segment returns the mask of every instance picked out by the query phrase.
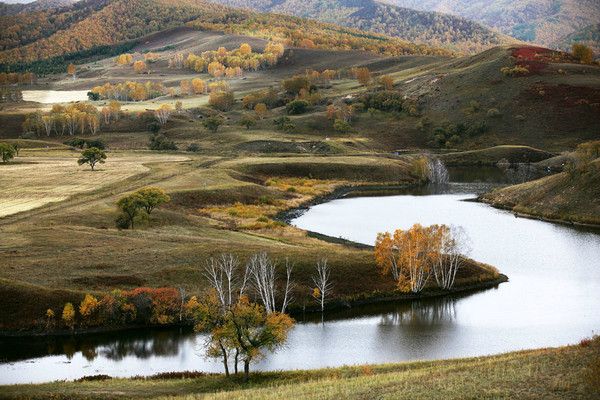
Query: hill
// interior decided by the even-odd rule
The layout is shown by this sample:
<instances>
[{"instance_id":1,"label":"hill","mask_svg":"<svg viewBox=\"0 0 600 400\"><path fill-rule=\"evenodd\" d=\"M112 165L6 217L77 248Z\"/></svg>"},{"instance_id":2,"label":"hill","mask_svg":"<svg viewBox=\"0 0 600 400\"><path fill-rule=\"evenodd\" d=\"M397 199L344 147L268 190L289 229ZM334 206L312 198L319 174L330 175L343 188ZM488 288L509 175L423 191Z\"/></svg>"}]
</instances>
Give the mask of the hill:
<instances>
[{"instance_id":1,"label":"hill","mask_svg":"<svg viewBox=\"0 0 600 400\"><path fill-rule=\"evenodd\" d=\"M297 0L274 1L262 0L243 1L239 0L211 0L217 3L237 7L245 7L264 12L272 12L309 18L396 37L412 42L436 46L442 46L449 49L466 53L474 53L493 46L513 42L513 40L479 24L461 17L434 12L426 12L385 4L372 0L341 0L329 1L309 0L305 1Z\"/></svg>"},{"instance_id":2,"label":"hill","mask_svg":"<svg viewBox=\"0 0 600 400\"><path fill-rule=\"evenodd\" d=\"M593 24L597 24L600 19L600 2L593 0L515 0L474 1L468 0L384 0L385 2L400 6L429 11L436 11L454 14L479 22L518 39L556 48L562 48L561 43L570 35ZM594 47L598 47L598 40Z\"/></svg>"},{"instance_id":3,"label":"hill","mask_svg":"<svg viewBox=\"0 0 600 400\"><path fill-rule=\"evenodd\" d=\"M80 0L38 0L26 3L22 3L0 2L0 16L5 15L13 15L21 13L38 12L72 5Z\"/></svg>"},{"instance_id":4,"label":"hill","mask_svg":"<svg viewBox=\"0 0 600 400\"><path fill-rule=\"evenodd\" d=\"M564 172L537 180L493 191L482 196L481 200L496 207L509 209L515 212L546 219L557 220L572 223L578 223L600 225L600 160L590 164L585 171L572 171Z\"/></svg>"},{"instance_id":5,"label":"hill","mask_svg":"<svg viewBox=\"0 0 600 400\"><path fill-rule=\"evenodd\" d=\"M5 22L9 28L1 38L4 50L0 52L0 64L14 64L14 68L26 69L25 63L54 58L51 62L64 62L64 57L81 52L91 55L101 49L108 52L112 45L136 40L151 33L193 22L192 26L204 30L227 30L245 34L279 38L293 44L323 48L368 50L392 55L409 54L450 54L443 50L374 34L367 34L362 31L288 17L254 13L249 11L237 10L199 0L172 1L168 0L84 0L68 8L21 15L10 20L6 17ZM30 32L21 38L23 31Z\"/></svg>"},{"instance_id":6,"label":"hill","mask_svg":"<svg viewBox=\"0 0 600 400\"><path fill-rule=\"evenodd\" d=\"M596 24L593 24L577 30L569 35L565 37L557 44L559 48L570 49L574 43L581 43L586 45L592 48L596 56L600 58L600 23Z\"/></svg>"}]
</instances>

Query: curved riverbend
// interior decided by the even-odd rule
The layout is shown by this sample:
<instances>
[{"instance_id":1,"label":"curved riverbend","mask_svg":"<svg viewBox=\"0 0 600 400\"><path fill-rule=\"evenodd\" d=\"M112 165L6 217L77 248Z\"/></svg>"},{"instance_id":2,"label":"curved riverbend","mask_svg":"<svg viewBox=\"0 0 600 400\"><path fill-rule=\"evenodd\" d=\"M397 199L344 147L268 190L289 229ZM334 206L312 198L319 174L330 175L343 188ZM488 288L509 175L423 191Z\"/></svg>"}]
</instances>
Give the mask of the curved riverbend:
<instances>
[{"instance_id":1,"label":"curved riverbend","mask_svg":"<svg viewBox=\"0 0 600 400\"><path fill-rule=\"evenodd\" d=\"M255 368L266 370L313 368L349 364L395 362L409 360L449 358L492 354L514 350L569 344L600 330L600 235L596 232L528 219L515 218L512 214L480 203L464 201L475 197L479 187L451 185L444 194L432 194L422 190L399 196L340 199L314 206L292 222L299 227L335 237L341 237L371 245L377 232L408 227L417 222L424 224L441 223L462 225L472 238L472 258L496 266L510 277L510 282L490 290L466 296L455 296L401 304L374 305L328 314L323 324L318 316L310 317L294 327L286 348L260 362ZM145 330L68 338L21 338L0 340L0 352L7 358L0 366L0 383L35 382L78 378L85 375L105 374L113 376L149 375L161 372L186 370L221 371L221 364L203 357L203 337L188 330Z\"/></svg>"}]
</instances>

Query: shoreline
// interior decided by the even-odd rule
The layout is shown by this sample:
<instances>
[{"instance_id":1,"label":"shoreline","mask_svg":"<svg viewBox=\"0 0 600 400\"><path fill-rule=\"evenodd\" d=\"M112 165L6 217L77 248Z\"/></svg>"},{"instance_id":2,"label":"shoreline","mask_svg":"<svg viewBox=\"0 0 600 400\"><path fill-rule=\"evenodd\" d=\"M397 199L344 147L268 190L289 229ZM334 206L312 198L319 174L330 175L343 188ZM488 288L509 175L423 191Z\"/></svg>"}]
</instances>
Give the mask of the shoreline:
<instances>
[{"instance_id":1,"label":"shoreline","mask_svg":"<svg viewBox=\"0 0 600 400\"><path fill-rule=\"evenodd\" d=\"M396 302L404 303L453 295L473 293L497 287L501 284L509 281L509 277L499 272L497 279L457 286L450 290L442 290L434 288L424 290L420 293L401 293L396 291L371 293L367 292L359 293L351 299L347 296L331 300L325 304L325 311L339 311L368 305L385 304ZM316 196L297 206L279 212L274 219L285 223L289 225L291 221L306 212L310 207L340 198L377 196L386 194L393 195L400 191L420 186L416 184L368 185L341 185L325 195ZM194 325L189 323L176 323L165 325L143 325L108 327L98 327L70 330L59 330L48 332L31 330L17 331L0 331L0 338L41 337L78 337L86 335L147 329L163 329L188 328ZM373 246L341 238L337 238L312 231L305 231L307 236L328 242L365 250L373 249ZM291 305L287 308L291 318L307 314L317 314L321 312L319 305ZM468 258L468 262L482 267L486 265Z\"/></svg>"}]
</instances>

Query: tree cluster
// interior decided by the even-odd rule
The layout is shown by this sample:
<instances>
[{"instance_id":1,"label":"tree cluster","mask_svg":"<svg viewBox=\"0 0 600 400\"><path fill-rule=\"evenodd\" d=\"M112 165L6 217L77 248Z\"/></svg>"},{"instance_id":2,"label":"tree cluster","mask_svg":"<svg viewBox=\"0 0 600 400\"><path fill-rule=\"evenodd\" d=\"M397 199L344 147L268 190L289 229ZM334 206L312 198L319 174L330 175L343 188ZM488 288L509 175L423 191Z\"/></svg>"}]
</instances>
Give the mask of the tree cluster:
<instances>
[{"instance_id":1,"label":"tree cluster","mask_svg":"<svg viewBox=\"0 0 600 400\"><path fill-rule=\"evenodd\" d=\"M117 206L121 212L116 221L118 229L134 229L134 224L140 217L149 218L153 210L163 204L170 202L170 197L163 189L155 187L147 187L136 191L117 200Z\"/></svg>"},{"instance_id":2,"label":"tree cluster","mask_svg":"<svg viewBox=\"0 0 600 400\"><path fill-rule=\"evenodd\" d=\"M457 273L465 261L465 256L468 251L468 240L464 231L460 228L443 225L434 225L427 227L416 224L411 228L407 230L398 229L392 234L388 232L378 234L374 254L377 265L382 275L390 275L400 291L418 293L423 290L432 276L440 288L448 290L453 287Z\"/></svg>"},{"instance_id":3,"label":"tree cluster","mask_svg":"<svg viewBox=\"0 0 600 400\"><path fill-rule=\"evenodd\" d=\"M99 96L99 99L109 99L121 101L143 101L161 96L168 92L162 83L153 81L139 82L126 81L128 82L113 84L109 83L99 86L93 87L90 92L95 93Z\"/></svg>"},{"instance_id":4,"label":"tree cluster","mask_svg":"<svg viewBox=\"0 0 600 400\"><path fill-rule=\"evenodd\" d=\"M92 135L96 134L100 128L101 122L99 114L95 106L88 103L83 102L71 104L66 106L55 104L49 112L36 111L27 115L23 124L23 132L31 132L37 135L43 135L50 136L53 134L57 136L62 136L66 134L72 136L78 133L82 135L88 133Z\"/></svg>"}]
</instances>

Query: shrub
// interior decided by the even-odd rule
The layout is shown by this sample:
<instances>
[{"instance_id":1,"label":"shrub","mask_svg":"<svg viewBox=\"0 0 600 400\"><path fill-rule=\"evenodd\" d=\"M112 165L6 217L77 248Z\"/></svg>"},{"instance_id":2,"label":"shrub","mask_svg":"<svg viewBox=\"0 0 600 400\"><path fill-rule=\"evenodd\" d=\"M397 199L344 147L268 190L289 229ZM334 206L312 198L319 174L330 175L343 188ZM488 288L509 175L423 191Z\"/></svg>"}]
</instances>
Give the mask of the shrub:
<instances>
[{"instance_id":1,"label":"shrub","mask_svg":"<svg viewBox=\"0 0 600 400\"><path fill-rule=\"evenodd\" d=\"M276 118L272 121L277 130L282 130L288 132L294 131L295 127L292 123L289 117L283 116Z\"/></svg>"},{"instance_id":2,"label":"shrub","mask_svg":"<svg viewBox=\"0 0 600 400\"><path fill-rule=\"evenodd\" d=\"M76 137L74 137L64 142L64 144L69 146L72 147L82 149L85 147L86 143L87 142L83 139Z\"/></svg>"},{"instance_id":3,"label":"shrub","mask_svg":"<svg viewBox=\"0 0 600 400\"><path fill-rule=\"evenodd\" d=\"M10 159L14 158L16 151L14 147L6 143L0 143L0 156L3 163L7 163Z\"/></svg>"},{"instance_id":4,"label":"shrub","mask_svg":"<svg viewBox=\"0 0 600 400\"><path fill-rule=\"evenodd\" d=\"M210 93L208 102L210 106L216 109L224 112L231 110L234 104L235 100L233 92L229 91L214 91Z\"/></svg>"},{"instance_id":5,"label":"shrub","mask_svg":"<svg viewBox=\"0 0 600 400\"><path fill-rule=\"evenodd\" d=\"M99 101L101 98L100 94L96 92L90 91L87 94L89 100L92 101Z\"/></svg>"},{"instance_id":6,"label":"shrub","mask_svg":"<svg viewBox=\"0 0 600 400\"><path fill-rule=\"evenodd\" d=\"M245 126L248 131L252 126L256 125L256 120L252 115L248 114L244 114L240 120L240 124L241 126Z\"/></svg>"},{"instance_id":7,"label":"shrub","mask_svg":"<svg viewBox=\"0 0 600 400\"><path fill-rule=\"evenodd\" d=\"M106 146L105 142L100 139L89 139L91 140L86 140L85 143L89 149L90 148L94 147L103 150L105 150L107 146Z\"/></svg>"},{"instance_id":8,"label":"shrub","mask_svg":"<svg viewBox=\"0 0 600 400\"><path fill-rule=\"evenodd\" d=\"M191 144L187 146L186 151L191 152L196 152L200 151L200 146L196 143L191 143Z\"/></svg>"},{"instance_id":9,"label":"shrub","mask_svg":"<svg viewBox=\"0 0 600 400\"><path fill-rule=\"evenodd\" d=\"M393 91L379 91L365 94L361 99L366 109L372 109L389 112L398 112L402 111L403 107L403 96L399 92Z\"/></svg>"},{"instance_id":10,"label":"shrub","mask_svg":"<svg viewBox=\"0 0 600 400\"><path fill-rule=\"evenodd\" d=\"M594 57L593 50L589 47L582 44L577 43L572 46L572 53L575 58L584 64L592 64Z\"/></svg>"},{"instance_id":11,"label":"shrub","mask_svg":"<svg viewBox=\"0 0 600 400\"><path fill-rule=\"evenodd\" d=\"M309 80L306 76L302 75L298 75L291 78L287 79L282 82L282 88L289 94L294 96L299 94L302 89L309 91L311 91L311 85Z\"/></svg>"},{"instance_id":12,"label":"shrub","mask_svg":"<svg viewBox=\"0 0 600 400\"><path fill-rule=\"evenodd\" d=\"M217 131L220 126L224 124L224 118L218 115L214 115L208 117L204 119L202 123L204 127L213 133Z\"/></svg>"},{"instance_id":13,"label":"shrub","mask_svg":"<svg viewBox=\"0 0 600 400\"><path fill-rule=\"evenodd\" d=\"M286 110L289 115L296 115L305 113L308 109L309 108L309 104L307 101L303 100L293 100L286 105Z\"/></svg>"},{"instance_id":14,"label":"shrub","mask_svg":"<svg viewBox=\"0 0 600 400\"><path fill-rule=\"evenodd\" d=\"M530 71L529 70L526 66L517 65L513 67L505 67L501 68L501 72L503 75L512 77L519 76L523 76L528 75Z\"/></svg>"},{"instance_id":15,"label":"shrub","mask_svg":"<svg viewBox=\"0 0 600 400\"><path fill-rule=\"evenodd\" d=\"M342 133L347 132L351 130L351 125L347 122L344 121L340 119L336 119L333 126L334 130Z\"/></svg>"},{"instance_id":16,"label":"shrub","mask_svg":"<svg viewBox=\"0 0 600 400\"><path fill-rule=\"evenodd\" d=\"M174 141L167 139L166 135L160 134L155 134L150 138L149 148L152 150L164 151L173 150L177 150L178 148Z\"/></svg>"}]
</instances>

